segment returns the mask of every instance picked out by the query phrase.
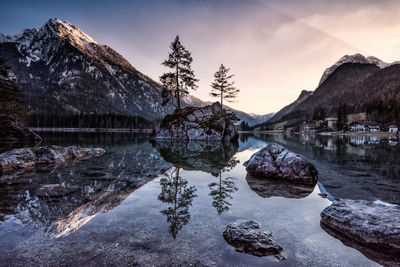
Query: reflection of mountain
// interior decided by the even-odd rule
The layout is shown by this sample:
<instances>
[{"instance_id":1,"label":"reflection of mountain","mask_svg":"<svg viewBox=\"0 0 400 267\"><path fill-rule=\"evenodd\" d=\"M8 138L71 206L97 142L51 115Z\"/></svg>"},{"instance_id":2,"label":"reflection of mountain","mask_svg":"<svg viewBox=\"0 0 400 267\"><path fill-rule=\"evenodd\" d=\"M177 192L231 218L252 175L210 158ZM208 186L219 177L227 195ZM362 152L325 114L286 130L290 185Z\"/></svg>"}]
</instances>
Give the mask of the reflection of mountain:
<instances>
[{"instance_id":1,"label":"reflection of mountain","mask_svg":"<svg viewBox=\"0 0 400 267\"><path fill-rule=\"evenodd\" d=\"M136 189L170 167L170 164L166 163L148 142L109 148L103 157L81 162L75 166L56 169L50 172L2 176L0 180L0 221L11 220L17 220L27 226L40 228L50 236L57 237L66 235L76 230L89 221L100 212L105 213L117 206Z\"/></svg>"},{"instance_id":2,"label":"reflection of mountain","mask_svg":"<svg viewBox=\"0 0 400 267\"><path fill-rule=\"evenodd\" d=\"M160 180L161 192L158 197L160 201L169 205L167 209L162 210L161 213L167 216L167 220L170 224L170 232L174 239L175 239L178 233L182 228L185 225L189 222L190 218L190 213L189 208L192 204L193 199L198 196L194 193L196 192L196 188L192 186L188 187L188 181L183 178L179 175L180 169L176 168L170 173L166 172Z\"/></svg>"},{"instance_id":3,"label":"reflection of mountain","mask_svg":"<svg viewBox=\"0 0 400 267\"><path fill-rule=\"evenodd\" d=\"M240 134L239 139L239 146L238 151L240 152L251 149L258 149L262 148L266 146L266 143L260 139L254 138L253 134Z\"/></svg>"},{"instance_id":4,"label":"reflection of mountain","mask_svg":"<svg viewBox=\"0 0 400 267\"><path fill-rule=\"evenodd\" d=\"M210 173L216 175L225 167L229 164L229 161L237 151L237 144L230 142L203 142L199 141L181 142L163 142L157 141L153 143L165 161L172 163L175 167L184 169L185 170L197 170Z\"/></svg>"},{"instance_id":5,"label":"reflection of mountain","mask_svg":"<svg viewBox=\"0 0 400 267\"><path fill-rule=\"evenodd\" d=\"M306 197L311 194L314 189L315 185L307 185L297 184L276 180L261 178L257 178L247 175L246 180L249 186L255 193L264 198L274 197L295 198L297 199Z\"/></svg>"}]
</instances>

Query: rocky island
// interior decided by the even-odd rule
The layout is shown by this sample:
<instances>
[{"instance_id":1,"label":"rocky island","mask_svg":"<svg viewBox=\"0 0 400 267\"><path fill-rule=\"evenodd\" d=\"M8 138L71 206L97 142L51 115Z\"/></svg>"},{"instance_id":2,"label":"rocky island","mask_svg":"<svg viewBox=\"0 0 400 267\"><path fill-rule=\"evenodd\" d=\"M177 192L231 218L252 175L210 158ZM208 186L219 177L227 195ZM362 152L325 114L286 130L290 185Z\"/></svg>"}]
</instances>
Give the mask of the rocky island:
<instances>
[{"instance_id":1,"label":"rocky island","mask_svg":"<svg viewBox=\"0 0 400 267\"><path fill-rule=\"evenodd\" d=\"M231 120L228 113L224 110L218 102L211 105L203 107L188 107L181 109L177 109L171 114L166 116L156 128L154 132L153 138L165 140L195 140L218 141L224 140L225 141L236 140L238 137L238 132L237 128Z\"/></svg>"}]
</instances>

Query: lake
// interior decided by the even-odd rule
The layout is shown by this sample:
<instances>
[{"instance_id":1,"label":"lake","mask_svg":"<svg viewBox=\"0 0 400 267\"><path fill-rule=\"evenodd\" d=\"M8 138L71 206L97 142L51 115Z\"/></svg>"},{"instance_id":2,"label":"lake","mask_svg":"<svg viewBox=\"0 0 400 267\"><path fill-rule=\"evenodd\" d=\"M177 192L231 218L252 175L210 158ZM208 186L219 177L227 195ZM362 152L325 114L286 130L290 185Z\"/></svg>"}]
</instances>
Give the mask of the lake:
<instances>
[{"instance_id":1,"label":"lake","mask_svg":"<svg viewBox=\"0 0 400 267\"><path fill-rule=\"evenodd\" d=\"M213 142L209 143L199 142L150 142L145 136L129 134L113 133L98 134L94 133L43 133L44 144L75 145L106 148L106 154L101 157L78 162L39 172L17 173L0 177L0 265L96 265L142 265L165 266L171 265L262 266L376 266L377 264L359 251L346 245L320 228L320 214L333 198L363 199L400 205L400 147L394 139L382 139L375 137L321 137L314 135L241 135L238 144ZM319 171L319 182L315 187L307 188L267 181L260 186L247 176L243 164L250 156L268 143L278 143L310 160ZM288 259L281 261L272 256L258 257L238 252L224 240L222 233L227 225L236 221L250 219L260 222L262 230L273 232L273 237L284 249ZM60 184L67 189L56 195L44 195L40 189L45 184ZM326 194L328 198L320 197L321 192Z\"/></svg>"}]
</instances>

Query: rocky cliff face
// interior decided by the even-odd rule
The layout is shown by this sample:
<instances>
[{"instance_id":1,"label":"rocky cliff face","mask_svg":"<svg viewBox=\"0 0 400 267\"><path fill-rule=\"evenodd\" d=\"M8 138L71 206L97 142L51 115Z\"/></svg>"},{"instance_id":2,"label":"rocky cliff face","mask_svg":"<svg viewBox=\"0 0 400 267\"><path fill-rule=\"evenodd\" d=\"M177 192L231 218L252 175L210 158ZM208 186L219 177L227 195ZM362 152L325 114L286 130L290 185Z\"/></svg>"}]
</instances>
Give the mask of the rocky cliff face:
<instances>
[{"instance_id":1,"label":"rocky cliff face","mask_svg":"<svg viewBox=\"0 0 400 267\"><path fill-rule=\"evenodd\" d=\"M0 57L4 58L16 79L16 84L27 92L29 109L33 112L46 113L80 113L112 113L143 116L148 119L160 118L173 111L173 106L161 106L160 85L137 70L125 59L110 47L98 43L77 27L68 22L55 19L50 19L41 29L26 29L20 34L12 36L0 36Z\"/></svg>"},{"instance_id":2,"label":"rocky cliff face","mask_svg":"<svg viewBox=\"0 0 400 267\"><path fill-rule=\"evenodd\" d=\"M154 137L155 139L172 140L206 140L210 141L225 140L232 140L238 138L238 129L230 119L227 113L223 110L218 102L217 102L209 106L206 106L201 108L189 107L182 109L178 109L172 114L166 116L156 128Z\"/></svg>"}]
</instances>

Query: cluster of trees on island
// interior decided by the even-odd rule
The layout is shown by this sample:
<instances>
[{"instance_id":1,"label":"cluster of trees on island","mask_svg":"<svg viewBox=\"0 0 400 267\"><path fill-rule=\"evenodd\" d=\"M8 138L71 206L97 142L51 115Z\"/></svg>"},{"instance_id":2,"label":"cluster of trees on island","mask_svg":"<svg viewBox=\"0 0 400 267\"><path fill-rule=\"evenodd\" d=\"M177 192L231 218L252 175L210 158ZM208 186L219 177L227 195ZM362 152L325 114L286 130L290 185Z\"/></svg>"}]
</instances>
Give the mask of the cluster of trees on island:
<instances>
[{"instance_id":1,"label":"cluster of trees on island","mask_svg":"<svg viewBox=\"0 0 400 267\"><path fill-rule=\"evenodd\" d=\"M162 95L164 105L172 101L175 106L180 109L181 107L181 98L189 94L189 90L195 90L199 87L196 84L199 80L195 78L194 72L192 69L192 63L193 59L190 52L181 44L179 36L176 36L175 40L171 43L170 48L172 50L169 54L167 59L161 64L171 70L163 74L160 78L160 80L163 86ZM237 98L238 94L240 90L234 86L235 82L230 80L235 76L233 74L229 74L230 68L226 68L222 63L214 75L214 80L211 85L211 89L210 96L219 98L221 106L223 106L223 100L230 102L234 102Z\"/></svg>"}]
</instances>

